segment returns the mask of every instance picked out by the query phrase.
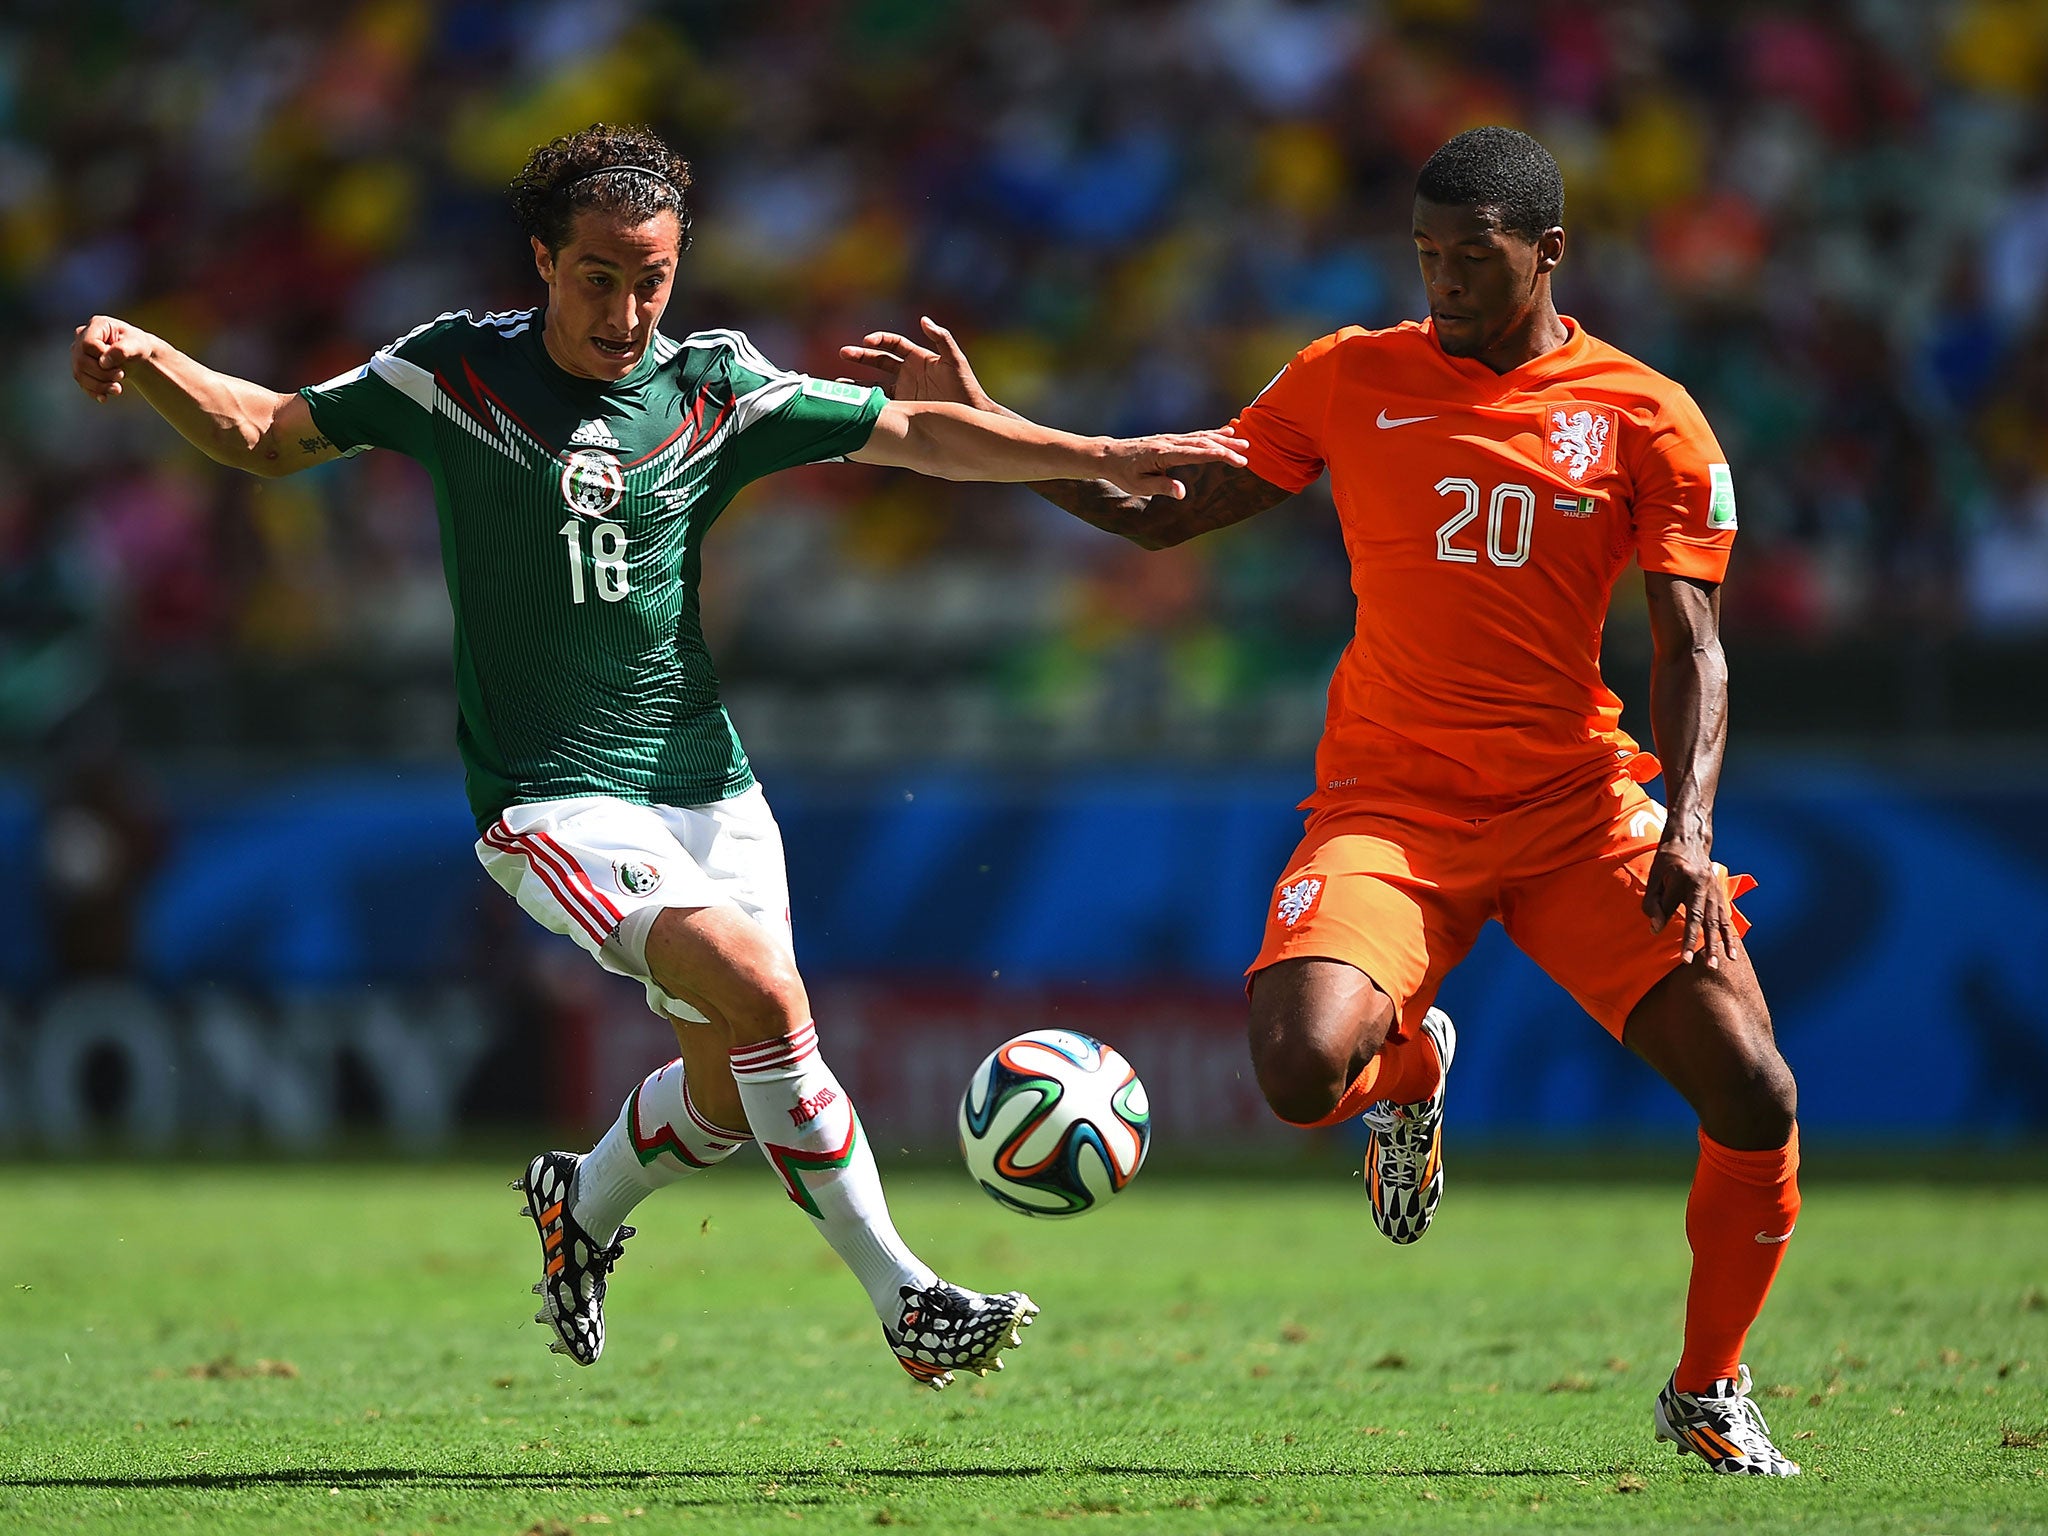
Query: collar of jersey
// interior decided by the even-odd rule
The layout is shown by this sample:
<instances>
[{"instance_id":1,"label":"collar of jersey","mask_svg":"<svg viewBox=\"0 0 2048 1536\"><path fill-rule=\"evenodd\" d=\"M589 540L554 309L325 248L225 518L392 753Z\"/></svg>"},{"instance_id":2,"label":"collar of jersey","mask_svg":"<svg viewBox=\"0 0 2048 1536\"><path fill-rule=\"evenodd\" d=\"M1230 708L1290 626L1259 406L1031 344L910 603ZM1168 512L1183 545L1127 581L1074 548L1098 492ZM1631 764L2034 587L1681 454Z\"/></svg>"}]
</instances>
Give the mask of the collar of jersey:
<instances>
[{"instance_id":1,"label":"collar of jersey","mask_svg":"<svg viewBox=\"0 0 2048 1536\"><path fill-rule=\"evenodd\" d=\"M543 333L546 319L530 330L544 376L557 386L567 398L579 403L598 396L633 389L645 381L659 365L655 345L657 332L650 336L648 345L641 358L627 375L615 380L600 380L573 374L558 363L547 350Z\"/></svg>"},{"instance_id":2,"label":"collar of jersey","mask_svg":"<svg viewBox=\"0 0 2048 1536\"><path fill-rule=\"evenodd\" d=\"M1433 322L1425 319L1431 349L1446 367L1490 397L1541 385L1555 374L1576 366L1591 343L1582 325L1574 317L1559 315L1568 332L1566 340L1558 346L1504 373L1498 374L1476 359L1458 358L1445 353L1435 338Z\"/></svg>"}]
</instances>

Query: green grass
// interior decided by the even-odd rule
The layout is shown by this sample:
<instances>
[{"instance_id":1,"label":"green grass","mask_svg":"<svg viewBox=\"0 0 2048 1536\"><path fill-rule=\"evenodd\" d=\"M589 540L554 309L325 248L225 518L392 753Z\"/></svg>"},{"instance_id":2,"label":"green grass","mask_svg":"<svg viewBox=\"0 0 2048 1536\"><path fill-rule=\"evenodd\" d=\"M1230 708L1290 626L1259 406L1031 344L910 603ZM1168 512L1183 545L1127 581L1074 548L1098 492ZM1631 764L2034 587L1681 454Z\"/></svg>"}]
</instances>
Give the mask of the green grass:
<instances>
[{"instance_id":1,"label":"green grass","mask_svg":"<svg viewBox=\"0 0 2048 1536\"><path fill-rule=\"evenodd\" d=\"M607 1358L586 1372L551 1357L530 1317L534 1246L500 1168L17 1168L0 1266L0 1531L497 1532L837 1530L1203 1532L1322 1526L1359 1530L2048 1531L2048 1192L2035 1188L1814 1186L1771 1309L1749 1352L1774 1428L1808 1475L1786 1483L1716 1478L1651 1441L1648 1406L1674 1357L1685 1271L1681 1187L1455 1183L1429 1240L1396 1252L1371 1231L1355 1182L1143 1182L1112 1211L1057 1225L1007 1215L951 1175L895 1180L899 1224L944 1271L969 1283L1027 1285L1045 1312L1004 1375L931 1395L893 1366L859 1291L759 1168L728 1169L656 1196L617 1281Z\"/></svg>"}]
</instances>

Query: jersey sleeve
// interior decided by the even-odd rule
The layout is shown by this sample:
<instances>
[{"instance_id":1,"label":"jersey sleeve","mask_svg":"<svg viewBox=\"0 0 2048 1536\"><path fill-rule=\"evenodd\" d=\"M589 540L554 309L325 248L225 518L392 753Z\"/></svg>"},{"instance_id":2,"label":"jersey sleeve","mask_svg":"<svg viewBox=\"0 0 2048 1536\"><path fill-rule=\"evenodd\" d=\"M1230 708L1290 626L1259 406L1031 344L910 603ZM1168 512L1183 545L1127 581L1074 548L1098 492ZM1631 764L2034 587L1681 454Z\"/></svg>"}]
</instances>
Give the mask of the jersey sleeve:
<instances>
[{"instance_id":1,"label":"jersey sleeve","mask_svg":"<svg viewBox=\"0 0 2048 1536\"><path fill-rule=\"evenodd\" d=\"M422 459L431 451L435 391L432 357L455 316L441 316L384 347L358 368L300 390L320 431L349 457L371 448L388 448Z\"/></svg>"},{"instance_id":2,"label":"jersey sleeve","mask_svg":"<svg viewBox=\"0 0 2048 1536\"><path fill-rule=\"evenodd\" d=\"M742 334L726 332L732 348L724 363L733 392L734 423L726 457L736 481L745 482L788 468L842 457L865 446L888 398L882 389L824 379L779 369L757 352Z\"/></svg>"},{"instance_id":3,"label":"jersey sleeve","mask_svg":"<svg viewBox=\"0 0 2048 1536\"><path fill-rule=\"evenodd\" d=\"M1637 456L1633 513L1636 552L1641 569L1719 583L1724 578L1737 526L1735 495L1729 465L1702 412L1688 394L1678 389L1659 412Z\"/></svg>"},{"instance_id":4,"label":"jersey sleeve","mask_svg":"<svg viewBox=\"0 0 2048 1536\"><path fill-rule=\"evenodd\" d=\"M1323 439L1334 371L1334 349L1338 338L1334 335L1322 338L1300 352L1231 423L1229 430L1250 443L1245 453L1249 468L1260 478L1291 493L1304 489L1321 475L1326 464Z\"/></svg>"}]
</instances>

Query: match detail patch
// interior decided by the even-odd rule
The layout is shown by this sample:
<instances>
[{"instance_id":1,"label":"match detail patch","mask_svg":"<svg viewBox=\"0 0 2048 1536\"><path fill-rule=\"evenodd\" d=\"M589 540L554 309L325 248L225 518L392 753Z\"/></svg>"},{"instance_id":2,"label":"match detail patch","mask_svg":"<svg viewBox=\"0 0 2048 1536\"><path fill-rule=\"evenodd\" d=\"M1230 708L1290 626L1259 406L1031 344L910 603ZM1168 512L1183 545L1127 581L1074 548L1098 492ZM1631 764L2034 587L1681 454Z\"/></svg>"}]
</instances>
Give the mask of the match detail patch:
<instances>
[{"instance_id":1,"label":"match detail patch","mask_svg":"<svg viewBox=\"0 0 2048 1536\"><path fill-rule=\"evenodd\" d=\"M1609 407L1572 402L1545 406L1544 418L1549 461L1576 484L1613 473L1616 464L1617 414Z\"/></svg>"},{"instance_id":2,"label":"match detail patch","mask_svg":"<svg viewBox=\"0 0 2048 1536\"><path fill-rule=\"evenodd\" d=\"M870 388L836 380L828 380L806 377L801 386L801 393L813 397L851 405L865 405L870 393Z\"/></svg>"}]
</instances>

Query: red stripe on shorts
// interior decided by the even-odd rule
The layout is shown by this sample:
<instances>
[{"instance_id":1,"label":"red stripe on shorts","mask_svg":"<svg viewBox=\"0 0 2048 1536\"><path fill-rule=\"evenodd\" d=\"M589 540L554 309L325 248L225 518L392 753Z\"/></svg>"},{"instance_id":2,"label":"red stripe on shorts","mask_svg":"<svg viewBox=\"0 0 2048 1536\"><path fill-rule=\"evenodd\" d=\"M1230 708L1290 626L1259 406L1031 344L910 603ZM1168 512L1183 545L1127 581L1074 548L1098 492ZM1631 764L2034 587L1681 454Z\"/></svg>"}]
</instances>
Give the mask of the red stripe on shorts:
<instances>
[{"instance_id":1,"label":"red stripe on shorts","mask_svg":"<svg viewBox=\"0 0 2048 1536\"><path fill-rule=\"evenodd\" d=\"M625 915L606 895L596 887L578 861L548 833L537 830L523 835L530 840L553 852L566 867L571 880L602 916L608 918L611 926L615 928Z\"/></svg>"},{"instance_id":2,"label":"red stripe on shorts","mask_svg":"<svg viewBox=\"0 0 2048 1536\"><path fill-rule=\"evenodd\" d=\"M594 944L602 945L616 926L616 917L608 928L604 923L602 913L586 900L565 874L560 861L564 857L512 830L502 819L487 830L486 841L526 860L533 871L538 875L567 915L590 936Z\"/></svg>"}]
</instances>

